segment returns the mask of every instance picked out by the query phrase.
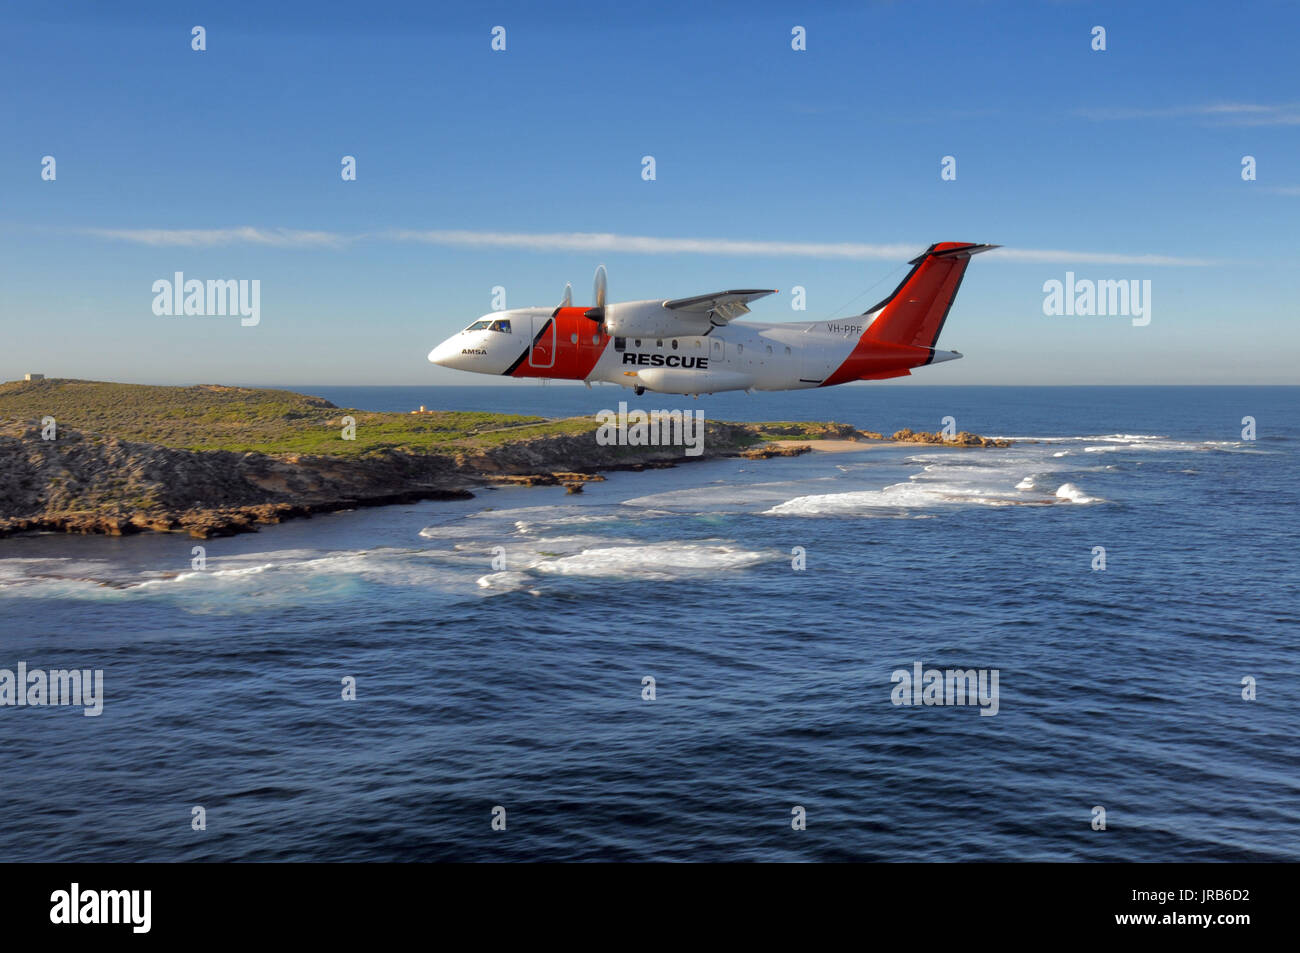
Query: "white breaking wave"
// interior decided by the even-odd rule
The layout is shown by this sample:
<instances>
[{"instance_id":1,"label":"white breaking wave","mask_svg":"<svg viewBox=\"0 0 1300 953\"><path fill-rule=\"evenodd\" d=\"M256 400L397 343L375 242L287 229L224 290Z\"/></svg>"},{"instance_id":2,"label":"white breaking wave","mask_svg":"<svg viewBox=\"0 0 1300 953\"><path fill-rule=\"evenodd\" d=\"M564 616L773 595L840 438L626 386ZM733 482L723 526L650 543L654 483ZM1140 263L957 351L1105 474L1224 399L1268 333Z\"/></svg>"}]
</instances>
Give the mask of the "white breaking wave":
<instances>
[{"instance_id":1,"label":"white breaking wave","mask_svg":"<svg viewBox=\"0 0 1300 953\"><path fill-rule=\"evenodd\" d=\"M1089 442L1104 441L1124 441L1163 440L1169 438L1165 435L1143 434L1104 434L1100 435L1030 436L1005 435L989 438L1017 441L1024 443L1054 443L1074 441L1085 441Z\"/></svg>"},{"instance_id":2,"label":"white breaking wave","mask_svg":"<svg viewBox=\"0 0 1300 953\"><path fill-rule=\"evenodd\" d=\"M722 542L666 542L641 545L590 548L576 554L544 561L534 567L536 571L550 574L595 577L633 577L645 579L672 579L704 572L736 571L782 557L775 553L747 550Z\"/></svg>"},{"instance_id":3,"label":"white breaking wave","mask_svg":"<svg viewBox=\"0 0 1300 953\"><path fill-rule=\"evenodd\" d=\"M718 512L722 510L738 511L751 510L756 506L775 503L788 498L792 491L814 482L834 483L834 477L823 477L802 481L788 481L735 485L710 485L685 488L624 500L622 506L648 508L653 511L662 508L674 508L676 516L683 510L694 512Z\"/></svg>"},{"instance_id":4,"label":"white breaking wave","mask_svg":"<svg viewBox=\"0 0 1300 953\"><path fill-rule=\"evenodd\" d=\"M535 521L523 520L515 520L514 527L518 532L525 535L535 533L542 529L551 527L608 523L616 521L618 517L612 515L603 515L573 516L548 518Z\"/></svg>"},{"instance_id":5,"label":"white breaking wave","mask_svg":"<svg viewBox=\"0 0 1300 953\"><path fill-rule=\"evenodd\" d=\"M325 552L301 549L261 552L208 558L205 569L194 569L186 562L183 570L148 568L124 568L113 561L54 558L35 560L9 560L0 571L0 592L10 591L92 598L160 597L169 593L209 592L221 605L229 605L229 595L310 589L314 582L354 578L382 584L418 586L436 584L443 572L426 551L379 547L372 550ZM278 580L270 584L261 580L270 573Z\"/></svg>"},{"instance_id":6,"label":"white breaking wave","mask_svg":"<svg viewBox=\"0 0 1300 953\"><path fill-rule=\"evenodd\" d=\"M1081 466L1062 460L1069 450L1051 450L1050 446L1023 445L1006 450L954 449L912 454L905 462L922 468L905 482L895 483L880 488L862 487L831 493L804 494L781 502L765 511L765 515L788 516L822 516L855 515L869 517L908 515L912 510L953 506L1005 506L1075 504L1105 502L1065 479L1046 482L1052 473L1068 469L1070 475L1102 471L1101 467ZM871 476L870 470L843 479L855 482Z\"/></svg>"},{"instance_id":7,"label":"white breaking wave","mask_svg":"<svg viewBox=\"0 0 1300 953\"><path fill-rule=\"evenodd\" d=\"M928 483L911 482L890 485L878 490L865 490L797 497L765 511L765 515L825 516L859 514L866 512L906 509L955 504L1012 505L1025 503L1022 498L950 483Z\"/></svg>"},{"instance_id":8,"label":"white breaking wave","mask_svg":"<svg viewBox=\"0 0 1300 953\"><path fill-rule=\"evenodd\" d=\"M1021 445L1033 443L1048 445L1073 444L1088 444L1082 448L1085 453L1118 452L1127 450L1189 452L1217 450L1232 452L1258 452L1244 447L1244 442L1237 440L1184 440L1156 434L1101 434L1096 435L1062 436L1009 436L997 438L1018 441ZM1052 455L1063 456L1070 453L1071 449L1062 449Z\"/></svg>"},{"instance_id":9,"label":"white breaking wave","mask_svg":"<svg viewBox=\"0 0 1300 953\"><path fill-rule=\"evenodd\" d=\"M1099 502L1097 498L1089 496L1073 483L1065 483L1058 488L1055 495L1060 499L1067 500L1073 503L1084 504Z\"/></svg>"},{"instance_id":10,"label":"white breaking wave","mask_svg":"<svg viewBox=\"0 0 1300 953\"><path fill-rule=\"evenodd\" d=\"M1087 446L1083 448L1085 453L1095 453L1118 452L1131 450L1172 452L1188 452L1218 450L1233 450L1242 446L1240 441L1201 441L1157 440L1153 439L1126 443L1108 443Z\"/></svg>"},{"instance_id":11,"label":"white breaking wave","mask_svg":"<svg viewBox=\"0 0 1300 953\"><path fill-rule=\"evenodd\" d=\"M498 592L503 592L525 590L534 595L541 595L540 590L534 588L535 578L524 572L502 571L479 577L476 584L482 589Z\"/></svg>"},{"instance_id":12,"label":"white breaking wave","mask_svg":"<svg viewBox=\"0 0 1300 953\"><path fill-rule=\"evenodd\" d=\"M634 513L621 510L604 510L592 513L588 507L588 512L572 515L547 515L543 514L532 520L516 520L515 527L520 534L529 535L550 529L560 529L572 526L598 526L602 524L624 523L634 519L638 523L646 520L672 517L678 515L667 510L641 509Z\"/></svg>"},{"instance_id":13,"label":"white breaking wave","mask_svg":"<svg viewBox=\"0 0 1300 953\"><path fill-rule=\"evenodd\" d=\"M529 536L555 528L574 526L594 526L628 521L629 513L615 504L603 505L549 505L486 510L469 514L447 523L427 526L418 531L421 537L427 539L468 540L517 534ZM666 511L644 510L634 514L637 520L675 515Z\"/></svg>"},{"instance_id":14,"label":"white breaking wave","mask_svg":"<svg viewBox=\"0 0 1300 953\"><path fill-rule=\"evenodd\" d=\"M146 580L132 584L127 588L144 588L152 586L176 584L187 582L199 579L222 579L230 577L257 575L277 567L271 563L262 564L239 568L203 570L194 570Z\"/></svg>"}]
</instances>

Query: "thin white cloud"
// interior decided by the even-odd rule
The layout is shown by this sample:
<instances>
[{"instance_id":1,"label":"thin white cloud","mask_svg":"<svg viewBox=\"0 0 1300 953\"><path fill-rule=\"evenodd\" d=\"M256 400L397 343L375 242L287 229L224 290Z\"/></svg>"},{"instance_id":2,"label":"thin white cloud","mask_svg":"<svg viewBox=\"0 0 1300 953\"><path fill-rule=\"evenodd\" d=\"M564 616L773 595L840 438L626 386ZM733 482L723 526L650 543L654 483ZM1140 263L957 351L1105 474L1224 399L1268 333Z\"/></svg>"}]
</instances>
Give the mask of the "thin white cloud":
<instances>
[{"instance_id":1,"label":"thin white cloud","mask_svg":"<svg viewBox=\"0 0 1300 953\"><path fill-rule=\"evenodd\" d=\"M1076 115L1096 121L1193 118L1226 125L1255 126L1300 124L1300 103L1273 104L1226 102L1153 108L1111 107L1086 107L1075 110Z\"/></svg>"},{"instance_id":2,"label":"thin white cloud","mask_svg":"<svg viewBox=\"0 0 1300 953\"><path fill-rule=\"evenodd\" d=\"M211 247L235 244L250 244L277 247L339 247L350 241L346 237L332 232L283 229L267 229L245 226L232 228L206 229L118 229L88 228L78 229L80 233L98 237L155 246L178 247Z\"/></svg>"},{"instance_id":3,"label":"thin white cloud","mask_svg":"<svg viewBox=\"0 0 1300 953\"><path fill-rule=\"evenodd\" d=\"M480 247L513 248L540 251L617 252L640 254L705 254L742 257L795 257L893 260L916 254L916 245L906 244L812 243L702 238L671 238L599 233L505 233L501 232L397 230L379 233L378 237L399 241L411 241L458 247Z\"/></svg>"},{"instance_id":4,"label":"thin white cloud","mask_svg":"<svg viewBox=\"0 0 1300 953\"><path fill-rule=\"evenodd\" d=\"M1215 260L1155 254L1131 254L1058 250L1040 250L1009 247L1000 248L988 253L990 258L997 257L1010 261L1032 263L1065 264L1133 265L1204 267L1219 264Z\"/></svg>"},{"instance_id":5,"label":"thin white cloud","mask_svg":"<svg viewBox=\"0 0 1300 953\"><path fill-rule=\"evenodd\" d=\"M242 244L287 248L343 248L357 241L374 240L476 249L489 248L549 252L710 255L736 257L791 257L825 259L896 261L913 258L925 245L921 243L872 244L844 242L830 243L645 236L580 232L534 233L460 230L421 230L399 229L351 235L333 232L245 227L210 229L124 229L82 228L78 232L96 237L159 247L211 247ZM1157 254L1136 254L1017 248L1000 248L989 254L1007 261L1047 264L1206 266L1215 264L1214 260Z\"/></svg>"}]
</instances>

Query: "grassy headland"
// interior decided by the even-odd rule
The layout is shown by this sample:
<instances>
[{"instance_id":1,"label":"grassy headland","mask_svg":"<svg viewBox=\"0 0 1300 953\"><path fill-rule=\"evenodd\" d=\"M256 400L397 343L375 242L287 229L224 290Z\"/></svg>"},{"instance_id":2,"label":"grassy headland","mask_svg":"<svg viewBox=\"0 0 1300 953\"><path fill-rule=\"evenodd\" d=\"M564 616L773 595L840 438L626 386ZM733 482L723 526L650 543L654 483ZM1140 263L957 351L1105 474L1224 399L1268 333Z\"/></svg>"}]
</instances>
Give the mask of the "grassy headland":
<instances>
[{"instance_id":1,"label":"grassy headland","mask_svg":"<svg viewBox=\"0 0 1300 953\"><path fill-rule=\"evenodd\" d=\"M816 422L706 423L702 456L687 456L682 446L602 445L595 437L600 424L594 416L564 419L476 412L383 413L340 408L321 398L286 391L209 385L174 387L51 379L0 384L0 535L39 530L117 534L142 530L183 531L199 537L250 530L288 517L364 505L469 496L471 488L501 482L582 484L600 470L652 467L742 453L762 457L792 453L789 441L882 439L846 424ZM897 433L900 440L943 442L937 435ZM982 438L962 434L961 445L989 445ZM47 439L45 419L54 418L55 439Z\"/></svg>"},{"instance_id":2,"label":"grassy headland","mask_svg":"<svg viewBox=\"0 0 1300 953\"><path fill-rule=\"evenodd\" d=\"M463 450L497 445L512 440L595 429L590 418L554 421L538 416L442 411L421 414L372 412L339 408L324 399L288 391L208 385L186 387L141 385L62 379L0 384L0 420L55 418L58 427L183 450L316 454L358 456L381 450ZM355 420L355 439L343 440L344 416Z\"/></svg>"}]
</instances>

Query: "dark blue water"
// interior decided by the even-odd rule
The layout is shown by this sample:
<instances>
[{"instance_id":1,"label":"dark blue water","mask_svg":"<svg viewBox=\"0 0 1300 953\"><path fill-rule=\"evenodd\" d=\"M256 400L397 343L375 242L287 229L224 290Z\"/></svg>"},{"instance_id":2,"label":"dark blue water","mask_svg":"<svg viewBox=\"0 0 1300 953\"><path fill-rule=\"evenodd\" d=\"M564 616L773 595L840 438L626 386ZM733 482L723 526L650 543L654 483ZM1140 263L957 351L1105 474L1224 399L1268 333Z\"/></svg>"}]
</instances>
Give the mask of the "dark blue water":
<instances>
[{"instance_id":1,"label":"dark blue water","mask_svg":"<svg viewBox=\"0 0 1300 953\"><path fill-rule=\"evenodd\" d=\"M554 488L486 490L472 501L399 506L326 516L206 544L206 569L191 571L193 540L181 537L73 538L52 535L0 541L0 668L103 668L104 714L85 718L79 708L0 708L2 860L694 859L699 860L1300 860L1300 576L1296 524L1300 391L1290 388L965 388L872 386L806 393L633 401L643 407L689 407L726 419L835 419L878 430L937 427L950 414L960 429L1032 439L1005 450L886 448L761 461L722 460L642 473L614 473L576 498ZM617 388L305 388L345 406L401 410L427 406L552 414L589 413L629 397ZM893 705L891 673L913 667L997 670L999 707ZM343 677L356 677L357 701L339 698ZM1257 418L1258 440L1242 440L1244 415ZM207 830L191 830L193 806L207 809ZM791 829L792 807L807 809L807 830ZM1092 830L1093 807L1106 808L1106 831ZM1245 676L1257 680L1257 700L1241 699ZM643 677L656 679L656 700L642 700ZM506 830L491 830L496 805L506 808ZM807 569L792 570L792 548L803 547ZM1092 569L1096 546L1106 547L1106 570Z\"/></svg>"}]
</instances>

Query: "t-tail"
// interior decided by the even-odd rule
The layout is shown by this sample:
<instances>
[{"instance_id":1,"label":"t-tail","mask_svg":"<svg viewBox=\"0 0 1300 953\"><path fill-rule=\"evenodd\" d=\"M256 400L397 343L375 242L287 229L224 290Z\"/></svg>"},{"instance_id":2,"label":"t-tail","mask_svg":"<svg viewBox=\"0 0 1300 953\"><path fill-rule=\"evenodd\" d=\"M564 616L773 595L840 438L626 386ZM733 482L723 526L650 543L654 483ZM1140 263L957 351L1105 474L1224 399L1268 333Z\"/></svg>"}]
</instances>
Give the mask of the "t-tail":
<instances>
[{"instance_id":1,"label":"t-tail","mask_svg":"<svg viewBox=\"0 0 1300 953\"><path fill-rule=\"evenodd\" d=\"M890 295L860 316L866 326L850 356L823 381L822 386L830 386L854 380L877 380L909 375L913 368L961 358L959 352L938 350L936 345L972 255L998 247L990 244L944 242L934 244L911 262L911 270Z\"/></svg>"},{"instance_id":2,"label":"t-tail","mask_svg":"<svg viewBox=\"0 0 1300 953\"><path fill-rule=\"evenodd\" d=\"M996 245L953 242L932 244L924 253L911 261L912 269L891 295L863 314L875 317L866 333L867 338L874 341L934 349L953 303L972 255L1000 247Z\"/></svg>"}]
</instances>

